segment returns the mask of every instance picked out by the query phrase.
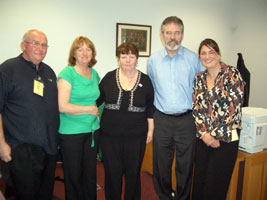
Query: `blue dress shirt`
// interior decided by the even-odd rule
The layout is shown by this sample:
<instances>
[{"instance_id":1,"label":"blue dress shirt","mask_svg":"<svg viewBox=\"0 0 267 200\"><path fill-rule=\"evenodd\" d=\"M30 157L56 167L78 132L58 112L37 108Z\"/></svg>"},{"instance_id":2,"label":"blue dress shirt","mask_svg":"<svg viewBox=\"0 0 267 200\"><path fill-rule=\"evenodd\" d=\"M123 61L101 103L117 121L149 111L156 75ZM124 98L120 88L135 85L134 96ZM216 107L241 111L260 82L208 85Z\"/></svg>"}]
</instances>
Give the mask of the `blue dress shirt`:
<instances>
[{"instance_id":1,"label":"blue dress shirt","mask_svg":"<svg viewBox=\"0 0 267 200\"><path fill-rule=\"evenodd\" d=\"M162 112L166 114L174 114L186 112L188 110L192 110L192 98L194 77L197 73L203 70L203 68L197 55L197 54L182 46L180 46L177 53L174 57L170 57L167 52L165 48L155 53L149 58L148 63L148 74L152 81L154 87L155 93L154 104L157 109Z\"/></svg>"}]
</instances>

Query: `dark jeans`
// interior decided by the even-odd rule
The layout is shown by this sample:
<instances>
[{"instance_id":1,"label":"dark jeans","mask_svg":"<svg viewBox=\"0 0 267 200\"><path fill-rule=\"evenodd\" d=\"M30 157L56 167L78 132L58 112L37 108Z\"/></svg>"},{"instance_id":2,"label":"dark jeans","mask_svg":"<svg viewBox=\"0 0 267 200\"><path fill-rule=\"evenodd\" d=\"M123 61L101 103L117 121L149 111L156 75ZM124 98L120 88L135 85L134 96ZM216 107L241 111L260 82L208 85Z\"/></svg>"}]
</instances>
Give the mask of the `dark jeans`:
<instances>
[{"instance_id":1,"label":"dark jeans","mask_svg":"<svg viewBox=\"0 0 267 200\"><path fill-rule=\"evenodd\" d=\"M99 131L95 131L94 136L94 142L95 146L91 148L92 140L92 133L72 134L60 134L60 149L62 154L63 162L64 177L66 198L68 200L96 200L97 195L96 186L96 159L99 141Z\"/></svg>"},{"instance_id":2,"label":"dark jeans","mask_svg":"<svg viewBox=\"0 0 267 200\"><path fill-rule=\"evenodd\" d=\"M192 179L192 171L195 149L196 130L194 120L192 113L188 113L185 115L177 117L165 115L157 110L154 115L154 124L155 124L153 140L153 177L155 189L157 193L161 200L177 199L182 200L190 199L190 194ZM174 198L173 195L172 184L171 180L172 172L172 166L174 155L174 151L176 154L176 165L175 170L176 174L177 186Z\"/></svg>"},{"instance_id":3,"label":"dark jeans","mask_svg":"<svg viewBox=\"0 0 267 200\"><path fill-rule=\"evenodd\" d=\"M53 195L54 183L54 179L56 163L56 155L50 155L45 152L42 147L37 146L29 144L21 144L12 149L11 155L12 157L12 161L5 164L4 169L4 177L7 177L7 173L9 173L7 183L14 189L16 200L51 200Z\"/></svg>"}]
</instances>

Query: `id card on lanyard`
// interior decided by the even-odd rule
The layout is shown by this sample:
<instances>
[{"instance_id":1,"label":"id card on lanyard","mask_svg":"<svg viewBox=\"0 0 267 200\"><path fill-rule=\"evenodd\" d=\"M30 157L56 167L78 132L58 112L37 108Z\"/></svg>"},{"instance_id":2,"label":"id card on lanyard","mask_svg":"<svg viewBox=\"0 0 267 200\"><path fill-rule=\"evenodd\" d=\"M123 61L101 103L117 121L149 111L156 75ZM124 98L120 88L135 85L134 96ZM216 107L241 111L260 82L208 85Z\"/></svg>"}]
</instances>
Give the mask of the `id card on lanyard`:
<instances>
[{"instance_id":1,"label":"id card on lanyard","mask_svg":"<svg viewBox=\"0 0 267 200\"><path fill-rule=\"evenodd\" d=\"M34 79L33 86L33 93L37 94L38 95L43 97L44 87L44 85L43 80L42 82L40 75L39 77Z\"/></svg>"}]
</instances>

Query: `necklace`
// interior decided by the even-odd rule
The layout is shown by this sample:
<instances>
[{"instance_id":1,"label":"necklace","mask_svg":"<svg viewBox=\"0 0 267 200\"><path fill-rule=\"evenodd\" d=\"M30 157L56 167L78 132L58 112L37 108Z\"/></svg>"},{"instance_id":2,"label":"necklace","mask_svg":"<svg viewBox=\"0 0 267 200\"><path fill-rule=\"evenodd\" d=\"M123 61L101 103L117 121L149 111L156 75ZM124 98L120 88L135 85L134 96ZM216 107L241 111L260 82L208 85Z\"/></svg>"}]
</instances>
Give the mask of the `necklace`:
<instances>
[{"instance_id":1,"label":"necklace","mask_svg":"<svg viewBox=\"0 0 267 200\"><path fill-rule=\"evenodd\" d=\"M139 87L142 87L142 85L140 82L141 76L141 72L139 71L137 71L138 75L137 80L134 87L132 88L130 92L130 96L128 110L130 112L144 112L146 111L146 107L138 107L133 105L134 98L134 94L135 90ZM119 67L116 71L116 83L119 91L118 92L118 98L115 104L105 103L105 105L104 105L106 109L115 110L120 110L120 106L122 101L123 91L123 90L120 83L119 78Z\"/></svg>"},{"instance_id":2,"label":"necklace","mask_svg":"<svg viewBox=\"0 0 267 200\"><path fill-rule=\"evenodd\" d=\"M128 91L132 90L133 86L134 87L138 77L138 72L136 69L132 74L128 74L128 76L124 74L120 69L119 71L119 81L121 86L124 90Z\"/></svg>"}]
</instances>

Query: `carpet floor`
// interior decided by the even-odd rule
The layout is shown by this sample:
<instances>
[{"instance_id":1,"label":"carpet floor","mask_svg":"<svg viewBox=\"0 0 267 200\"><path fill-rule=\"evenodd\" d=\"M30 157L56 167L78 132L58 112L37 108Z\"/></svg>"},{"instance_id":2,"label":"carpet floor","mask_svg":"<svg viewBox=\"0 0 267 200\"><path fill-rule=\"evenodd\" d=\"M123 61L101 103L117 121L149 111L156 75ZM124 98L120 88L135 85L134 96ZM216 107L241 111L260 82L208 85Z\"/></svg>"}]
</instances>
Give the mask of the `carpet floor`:
<instances>
[{"instance_id":1,"label":"carpet floor","mask_svg":"<svg viewBox=\"0 0 267 200\"><path fill-rule=\"evenodd\" d=\"M152 176L148 173L146 172L142 172L140 176L141 176L141 188L142 186L141 195L141 200L159 200L159 199L155 192L153 182ZM65 200L65 194L64 183L60 180L64 178L63 176L63 172L61 164L58 164L57 167L55 176L56 178L54 190L54 196L61 200ZM105 200L104 191L104 170L103 163L101 162L97 162L97 182L98 186L97 195L97 200ZM123 198L124 192L122 195L122 200Z\"/></svg>"}]
</instances>

